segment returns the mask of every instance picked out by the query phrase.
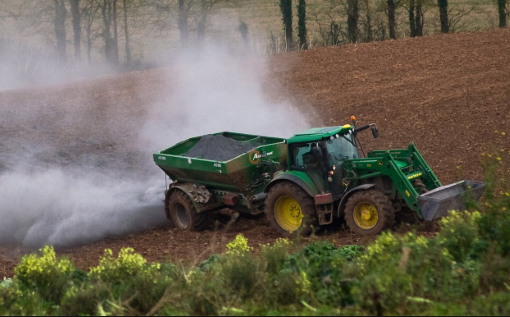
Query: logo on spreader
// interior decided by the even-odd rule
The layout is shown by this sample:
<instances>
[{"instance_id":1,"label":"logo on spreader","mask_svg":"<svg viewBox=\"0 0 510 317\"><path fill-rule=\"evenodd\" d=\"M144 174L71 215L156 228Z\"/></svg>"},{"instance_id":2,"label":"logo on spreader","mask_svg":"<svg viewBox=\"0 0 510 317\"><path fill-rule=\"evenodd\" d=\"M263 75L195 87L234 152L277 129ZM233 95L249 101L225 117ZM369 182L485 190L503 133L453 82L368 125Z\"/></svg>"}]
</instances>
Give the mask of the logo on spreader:
<instances>
[{"instance_id":1,"label":"logo on spreader","mask_svg":"<svg viewBox=\"0 0 510 317\"><path fill-rule=\"evenodd\" d=\"M260 161L262 156L261 156L259 151L257 150L252 150L254 151L250 152L249 157L250 161L252 164L256 164Z\"/></svg>"}]
</instances>

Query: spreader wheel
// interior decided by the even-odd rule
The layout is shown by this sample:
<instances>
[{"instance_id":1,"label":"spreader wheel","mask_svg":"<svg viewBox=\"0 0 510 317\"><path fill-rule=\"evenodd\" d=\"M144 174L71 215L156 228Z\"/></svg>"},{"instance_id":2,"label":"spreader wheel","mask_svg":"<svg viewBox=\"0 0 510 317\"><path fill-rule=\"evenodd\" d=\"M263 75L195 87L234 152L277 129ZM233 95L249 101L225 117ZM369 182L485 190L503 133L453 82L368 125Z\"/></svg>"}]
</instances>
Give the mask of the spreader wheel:
<instances>
[{"instance_id":1,"label":"spreader wheel","mask_svg":"<svg viewBox=\"0 0 510 317\"><path fill-rule=\"evenodd\" d=\"M168 209L169 215L171 219L176 227L182 230L193 231L199 231L203 230L207 227L209 218L207 213L197 213L192 201L185 193L180 190L175 190L171 195L168 201Z\"/></svg>"},{"instance_id":2,"label":"spreader wheel","mask_svg":"<svg viewBox=\"0 0 510 317\"><path fill-rule=\"evenodd\" d=\"M347 200L344 212L344 218L347 224L352 231L360 235L375 235L386 229L391 228L395 221L395 214L391 203L385 195L376 190L368 190L355 193Z\"/></svg>"},{"instance_id":3,"label":"spreader wheel","mask_svg":"<svg viewBox=\"0 0 510 317\"><path fill-rule=\"evenodd\" d=\"M268 221L273 228L282 235L287 236L298 232L304 236L312 234L314 228L318 229L318 221L314 201L310 195L299 186L291 182L286 181L275 184L269 191L266 200L266 213Z\"/></svg>"}]
</instances>

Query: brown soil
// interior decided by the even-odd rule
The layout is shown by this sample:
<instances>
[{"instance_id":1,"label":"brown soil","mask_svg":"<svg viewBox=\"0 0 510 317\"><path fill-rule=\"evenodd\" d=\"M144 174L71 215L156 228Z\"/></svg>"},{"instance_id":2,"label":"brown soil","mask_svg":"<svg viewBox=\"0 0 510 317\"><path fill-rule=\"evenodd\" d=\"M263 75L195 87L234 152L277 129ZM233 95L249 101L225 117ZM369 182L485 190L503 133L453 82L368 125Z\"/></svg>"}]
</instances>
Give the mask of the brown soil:
<instances>
[{"instance_id":1,"label":"brown soil","mask_svg":"<svg viewBox=\"0 0 510 317\"><path fill-rule=\"evenodd\" d=\"M374 122L378 124L381 138L373 140L369 131L361 136L365 152L371 149L402 148L414 141L441 181L446 184L462 178L481 180L482 176L479 162L481 153L491 151L497 142L510 149L510 140L494 130L510 132L510 30L496 30L488 32L455 34L318 49L269 57L270 71L265 83L268 92L276 99L289 99L316 121L328 125L348 124L350 115L357 115L358 125ZM126 163L129 167L145 159L130 142L133 136L129 125L121 127L123 138L108 138L108 134L119 136L118 124L113 132L107 129L112 123L127 122L136 126L136 119L144 116L144 105L155 101L153 92L160 92L168 88L161 81L162 70L152 70L68 85L57 88L43 88L0 93L0 115L21 109L34 102L41 107L43 115L36 124L28 119L21 122L3 122L0 126L0 150L14 154L17 145L26 137L43 140L64 149L58 157L47 157L49 163L71 164L79 161L79 156L91 151L113 155L133 151L133 160ZM59 254L68 255L83 269L94 265L106 247L116 252L122 247L132 247L151 261L171 259L180 259L197 263L211 254L221 251L226 243L242 232L254 246L271 242L277 237L264 220L239 217L232 225L199 233L182 233L168 227L107 239L88 245L57 250ZM0 276L12 276L13 268L23 254L31 251L19 246L2 246L0 250ZM73 120L47 132L43 127L54 124L55 118L66 116L66 109L77 109L92 115L92 120L78 125ZM334 241L338 245L368 242L343 230L333 231L319 234L319 238Z\"/></svg>"}]
</instances>

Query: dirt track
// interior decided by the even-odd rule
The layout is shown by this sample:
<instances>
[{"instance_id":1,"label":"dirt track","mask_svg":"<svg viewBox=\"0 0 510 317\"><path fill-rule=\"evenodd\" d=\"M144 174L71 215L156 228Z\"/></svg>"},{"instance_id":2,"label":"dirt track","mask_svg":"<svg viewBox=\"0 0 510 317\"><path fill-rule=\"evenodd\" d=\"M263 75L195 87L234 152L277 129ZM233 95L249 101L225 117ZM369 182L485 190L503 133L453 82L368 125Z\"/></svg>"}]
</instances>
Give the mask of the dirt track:
<instances>
[{"instance_id":1,"label":"dirt track","mask_svg":"<svg viewBox=\"0 0 510 317\"><path fill-rule=\"evenodd\" d=\"M374 141L368 133L361 137L365 150L405 147L413 140L442 182L449 183L459 179L458 165L465 178L481 179L480 153L490 151L497 139L509 148L510 140L493 131L510 131L510 30L498 30L489 32L446 35L320 49L269 57L271 71L265 83L267 90L274 98L289 99L318 122L322 120L327 125L346 124L351 114L357 115L359 124L377 122L382 137ZM128 118L143 117L145 103L154 102L151 92L164 89L159 80L160 70L152 70L51 89L36 89L0 93L0 114L11 109L18 109L35 100L44 109L53 108L37 126L21 123L4 124L0 129L0 147L15 152L16 144L27 137L46 139L63 150L55 157L47 157L49 162L58 161L65 165L80 162L80 156L90 151L110 157L127 150L133 153L131 161L126 163L128 168L147 159L129 145L130 127L124 127L124 137L113 143L108 139L108 123ZM240 231L247 237L252 245L271 242L276 236L263 220L241 218L226 231L180 234L168 227L116 238L111 238L89 245L58 250L60 254L68 254L83 269L94 264L105 248L112 248L114 252L125 246L133 247L150 261L175 258L191 261L198 261L219 250ZM80 126L73 119L46 134L43 127L53 122L56 115L64 116L67 107L78 107L92 114L94 119ZM26 250L21 247L7 246L0 248L0 277L12 275L12 268ZM340 245L361 241L342 231L322 235ZM96 163L107 168L109 161L98 154ZM58 133L68 131L72 127L72 133Z\"/></svg>"}]
</instances>

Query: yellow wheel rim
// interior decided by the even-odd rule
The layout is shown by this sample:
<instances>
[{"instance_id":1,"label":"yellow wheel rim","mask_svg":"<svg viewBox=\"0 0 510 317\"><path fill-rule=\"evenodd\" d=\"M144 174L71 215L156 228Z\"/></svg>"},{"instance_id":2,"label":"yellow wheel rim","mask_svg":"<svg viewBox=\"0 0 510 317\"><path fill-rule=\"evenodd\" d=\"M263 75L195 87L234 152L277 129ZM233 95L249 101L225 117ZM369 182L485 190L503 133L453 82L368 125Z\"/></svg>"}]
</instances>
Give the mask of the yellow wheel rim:
<instances>
[{"instance_id":1,"label":"yellow wheel rim","mask_svg":"<svg viewBox=\"0 0 510 317\"><path fill-rule=\"evenodd\" d=\"M354 210L353 217L355 222L360 228L365 229L372 229L377 224L378 220L378 214L377 210L373 204L365 202L362 202L357 204Z\"/></svg>"},{"instance_id":2,"label":"yellow wheel rim","mask_svg":"<svg viewBox=\"0 0 510 317\"><path fill-rule=\"evenodd\" d=\"M276 202L274 206L274 212L276 220L280 227L287 231L291 233L297 230L301 227L302 223L303 215L302 210L299 204L293 197L289 196L281 196Z\"/></svg>"}]
</instances>

